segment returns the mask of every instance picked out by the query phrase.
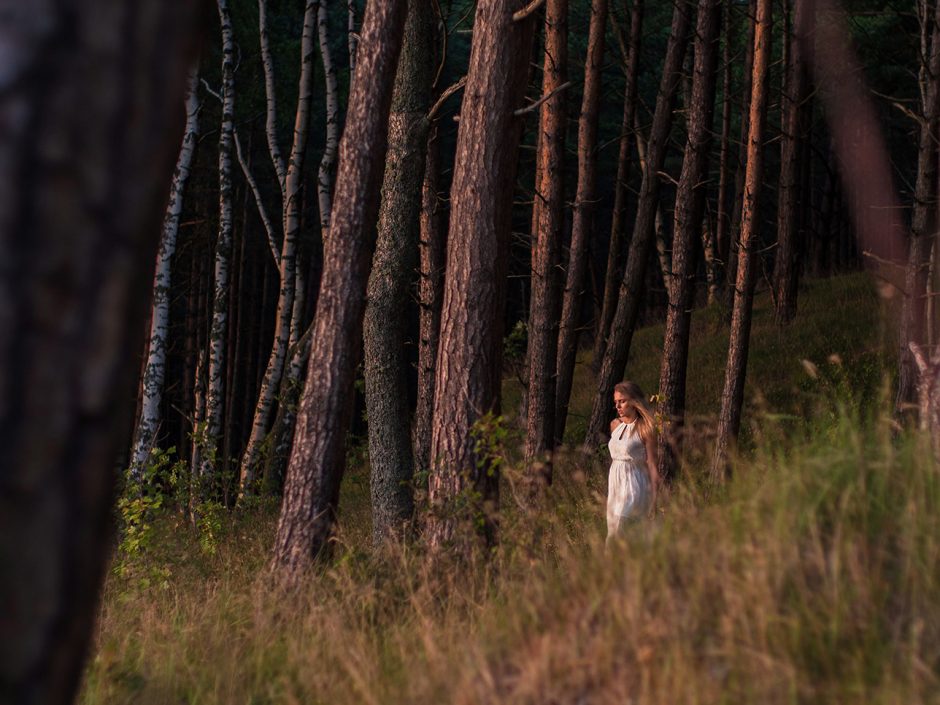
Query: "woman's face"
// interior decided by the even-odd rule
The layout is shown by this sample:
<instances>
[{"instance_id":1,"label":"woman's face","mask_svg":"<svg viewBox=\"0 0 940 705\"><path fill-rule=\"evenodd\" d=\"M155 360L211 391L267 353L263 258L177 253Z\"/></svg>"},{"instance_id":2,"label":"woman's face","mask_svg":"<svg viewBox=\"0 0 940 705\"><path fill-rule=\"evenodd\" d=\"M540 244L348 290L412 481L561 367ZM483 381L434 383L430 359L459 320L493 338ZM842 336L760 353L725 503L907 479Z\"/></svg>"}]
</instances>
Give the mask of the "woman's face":
<instances>
[{"instance_id":1,"label":"woman's face","mask_svg":"<svg viewBox=\"0 0 940 705\"><path fill-rule=\"evenodd\" d=\"M614 406L617 412L618 416L622 416L630 407L630 402L627 396L618 391L615 391L613 396L614 402Z\"/></svg>"}]
</instances>

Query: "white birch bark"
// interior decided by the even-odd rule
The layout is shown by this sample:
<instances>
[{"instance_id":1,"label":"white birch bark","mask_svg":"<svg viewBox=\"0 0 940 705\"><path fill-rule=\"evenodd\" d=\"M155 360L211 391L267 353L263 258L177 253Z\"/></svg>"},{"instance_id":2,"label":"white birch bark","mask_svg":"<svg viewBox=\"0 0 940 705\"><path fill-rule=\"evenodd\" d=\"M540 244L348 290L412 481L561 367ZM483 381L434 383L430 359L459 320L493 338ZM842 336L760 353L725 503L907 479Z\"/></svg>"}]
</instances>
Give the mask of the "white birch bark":
<instances>
[{"instance_id":1,"label":"white birch bark","mask_svg":"<svg viewBox=\"0 0 940 705\"><path fill-rule=\"evenodd\" d=\"M349 63L350 75L354 75L355 70L359 36L356 31L356 23L355 0L347 0L347 4L348 10L347 14L348 18L348 25L347 29L348 35L348 41Z\"/></svg>"},{"instance_id":2,"label":"white birch bark","mask_svg":"<svg viewBox=\"0 0 940 705\"><path fill-rule=\"evenodd\" d=\"M169 319L169 296L172 273L172 259L175 252L185 186L189 176L198 133L198 119L197 70L194 66L189 78L189 86L185 104L186 114L186 124L164 219L155 272L148 356L143 379L143 391L140 416L136 430L131 460L131 472L135 480L140 480L145 463L155 442L157 431L161 421L161 404L165 375L166 347Z\"/></svg>"},{"instance_id":3,"label":"white birch bark","mask_svg":"<svg viewBox=\"0 0 940 705\"><path fill-rule=\"evenodd\" d=\"M284 180L283 237L279 266L280 282L274 341L262 383L253 419L251 432L240 465L240 494L253 491L256 482L262 443L270 425L276 395L282 379L291 333L296 285L296 263L297 243L301 218L301 193L303 182L303 168L312 99L314 40L319 2L308 0L306 4L302 37L302 61L292 147Z\"/></svg>"},{"instance_id":4,"label":"white birch bark","mask_svg":"<svg viewBox=\"0 0 940 705\"><path fill-rule=\"evenodd\" d=\"M328 14L327 0L320 0L317 18L320 52L324 70L326 95L326 127L327 131L325 148L319 168L318 177L318 195L322 237L325 244L330 228L332 206L333 174L336 164L339 140L339 104L336 69L333 63L329 47L327 18ZM352 61L354 54L351 48L350 56ZM350 23L355 24L351 18Z\"/></svg>"},{"instance_id":5,"label":"white birch bark","mask_svg":"<svg viewBox=\"0 0 940 705\"><path fill-rule=\"evenodd\" d=\"M203 480L215 474L215 450L222 430L228 320L228 301L233 225L232 180L232 163L234 120L234 42L231 18L227 0L217 0L222 36L222 114L219 143L219 229L215 251L212 324L210 328L206 404L206 422L205 445L198 471Z\"/></svg>"},{"instance_id":6,"label":"white birch bark","mask_svg":"<svg viewBox=\"0 0 940 705\"><path fill-rule=\"evenodd\" d=\"M271 55L267 27L267 0L258 0L260 48L265 79L266 109L266 135L272 160L278 180L280 190L283 198L285 188L286 174L286 168L281 154L276 131L277 117L275 83L273 61Z\"/></svg>"}]
</instances>

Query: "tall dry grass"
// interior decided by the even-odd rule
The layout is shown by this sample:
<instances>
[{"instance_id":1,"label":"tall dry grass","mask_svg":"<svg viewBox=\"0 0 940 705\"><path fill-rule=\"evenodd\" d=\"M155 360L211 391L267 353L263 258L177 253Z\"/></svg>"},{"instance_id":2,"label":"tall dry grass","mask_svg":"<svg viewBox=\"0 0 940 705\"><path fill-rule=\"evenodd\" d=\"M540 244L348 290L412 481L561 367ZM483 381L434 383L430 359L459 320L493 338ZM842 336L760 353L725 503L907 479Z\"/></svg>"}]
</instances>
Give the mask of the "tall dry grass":
<instances>
[{"instance_id":1,"label":"tall dry grass","mask_svg":"<svg viewBox=\"0 0 940 705\"><path fill-rule=\"evenodd\" d=\"M201 554L196 538L167 518L158 549L135 559L123 575L108 578L94 650L81 698L82 703L640 703L940 703L940 477L923 438L898 431L888 419L833 404L796 440L772 415L760 423L752 456L737 461L733 479L722 491L699 484L692 467L672 490L657 521L639 523L610 552L603 549L603 479L592 460L575 455L561 459L543 511L537 514L513 505L511 491L505 491L501 546L486 560L428 559L419 545L393 546L376 553L361 548L368 533L363 515L347 516L335 561L312 577L302 593L286 596L270 589L263 568L272 531L273 510L261 508L231 521L214 555Z\"/></svg>"}]
</instances>

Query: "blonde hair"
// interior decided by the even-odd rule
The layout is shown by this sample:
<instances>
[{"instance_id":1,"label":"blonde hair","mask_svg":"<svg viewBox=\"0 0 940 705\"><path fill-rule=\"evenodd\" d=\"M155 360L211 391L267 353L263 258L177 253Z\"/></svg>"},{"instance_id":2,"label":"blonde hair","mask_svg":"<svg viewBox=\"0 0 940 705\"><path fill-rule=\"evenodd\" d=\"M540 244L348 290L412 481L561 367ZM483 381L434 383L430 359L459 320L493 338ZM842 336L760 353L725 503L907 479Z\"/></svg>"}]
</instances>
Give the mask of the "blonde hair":
<instances>
[{"instance_id":1,"label":"blonde hair","mask_svg":"<svg viewBox=\"0 0 940 705\"><path fill-rule=\"evenodd\" d=\"M614 392L619 392L625 396L637 412L637 429L641 437L645 441L649 440L653 437L655 428L654 419L652 413L647 405L646 397L639 385L631 381L621 381L614 386Z\"/></svg>"}]
</instances>

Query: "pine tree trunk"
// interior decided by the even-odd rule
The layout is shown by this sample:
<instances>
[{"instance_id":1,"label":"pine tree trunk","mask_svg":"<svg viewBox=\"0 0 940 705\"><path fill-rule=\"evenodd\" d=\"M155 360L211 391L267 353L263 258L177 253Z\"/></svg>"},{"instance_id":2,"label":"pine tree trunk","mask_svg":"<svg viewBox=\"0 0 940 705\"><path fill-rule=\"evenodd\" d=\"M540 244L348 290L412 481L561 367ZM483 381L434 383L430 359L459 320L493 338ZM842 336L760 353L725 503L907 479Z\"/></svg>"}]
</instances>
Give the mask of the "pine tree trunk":
<instances>
[{"instance_id":1,"label":"pine tree trunk","mask_svg":"<svg viewBox=\"0 0 940 705\"><path fill-rule=\"evenodd\" d=\"M622 282L606 350L597 383L597 389L586 434L585 445L590 451L606 437L613 387L623 376L629 349L638 314L650 245L654 237L655 217L659 202L660 178L658 174L662 169L665 158L668 136L672 122L673 102L680 78L690 24L691 10L687 2L679 0L675 6L649 142L647 164L644 168L636 218L627 259L627 265Z\"/></svg>"},{"instance_id":2,"label":"pine tree trunk","mask_svg":"<svg viewBox=\"0 0 940 705\"><path fill-rule=\"evenodd\" d=\"M921 375L911 350L911 343L923 346L926 320L927 272L931 259L929 255L936 224L938 120L940 113L940 3L935 3L935 13L928 51L924 55L927 64L922 66L923 96L923 108L919 139L918 164L911 223L911 232L905 276L905 295L903 299L899 335L899 374L896 404L899 411L916 401L918 379Z\"/></svg>"},{"instance_id":3,"label":"pine tree trunk","mask_svg":"<svg viewBox=\"0 0 940 705\"><path fill-rule=\"evenodd\" d=\"M410 434L411 430L407 375L409 363L406 354L406 318L401 315L409 307L412 280L418 254L419 222L429 122L427 118L433 74L433 10L429 0L410 0L404 39L398 65L389 123L388 149L378 224L378 236L367 291L367 304L363 328L366 405L368 424L373 536L376 545L400 534L413 512L412 477L414 468Z\"/></svg>"},{"instance_id":4,"label":"pine tree trunk","mask_svg":"<svg viewBox=\"0 0 940 705\"><path fill-rule=\"evenodd\" d=\"M418 294L419 298L419 333L417 401L413 434L414 462L416 476L426 479L431 469L430 450L433 425L434 390L446 254L446 235L441 220L441 200L438 193L438 185L440 166L437 126L432 126L429 135L423 184L419 242L420 266Z\"/></svg>"},{"instance_id":5,"label":"pine tree trunk","mask_svg":"<svg viewBox=\"0 0 940 705\"><path fill-rule=\"evenodd\" d=\"M566 124L566 93L561 88L566 81L568 30L568 0L548 0L545 21L545 49L543 65L542 96L553 96L541 104L540 111L535 204L539 206L534 209L531 290L528 327L528 371L525 460L529 466L537 459L542 460L542 479L551 482L550 452L554 446L555 387L556 357L558 340L557 315L559 292L556 279L564 217L564 151Z\"/></svg>"},{"instance_id":6,"label":"pine tree trunk","mask_svg":"<svg viewBox=\"0 0 940 705\"><path fill-rule=\"evenodd\" d=\"M728 355L718 423L716 445L711 472L713 480L722 480L727 472L729 450L739 431L746 371L753 300L756 232L763 165L763 136L768 88L768 79L772 29L772 0L758 0L754 36L754 57L752 73L752 93L750 105L743 206L737 270Z\"/></svg>"},{"instance_id":7,"label":"pine tree trunk","mask_svg":"<svg viewBox=\"0 0 940 705\"><path fill-rule=\"evenodd\" d=\"M235 52L231 17L227 0L217 0L222 36L222 115L219 136L219 227L215 250L213 301L209 344L206 401L206 427L200 465L198 469L201 485L200 494L210 490L209 486L217 483L219 470L216 456L222 431L225 388L226 350L228 326L229 285L233 230L232 165L235 96L234 91Z\"/></svg>"},{"instance_id":8,"label":"pine tree trunk","mask_svg":"<svg viewBox=\"0 0 940 705\"><path fill-rule=\"evenodd\" d=\"M589 241L592 234L596 195L596 156L602 72L608 9L608 0L591 0L591 14L584 83L578 134L578 184L573 210L573 220L561 316L559 324L557 359L556 365L555 442L561 444L566 423L580 332L581 293L585 285Z\"/></svg>"},{"instance_id":9,"label":"pine tree trunk","mask_svg":"<svg viewBox=\"0 0 940 705\"><path fill-rule=\"evenodd\" d=\"M676 474L685 407L686 375L692 307L694 298L696 269L694 259L695 245L701 231L707 180L712 121L714 108L719 26L721 10L720 0L700 0L695 35L693 80L692 93L686 119L688 135L676 199L672 260L673 284L669 298L659 390L663 398L659 409L668 425L660 436L658 460L661 476L668 478Z\"/></svg>"},{"instance_id":10,"label":"pine tree trunk","mask_svg":"<svg viewBox=\"0 0 940 705\"><path fill-rule=\"evenodd\" d=\"M99 606L99 592L111 545L117 457L133 426L134 395L144 339L149 294L174 163L181 143L183 120L179 108L186 91L186 69L191 63L195 5L181 2L116 2L112 0L64 0L56 3L0 2L3 28L0 103L0 338L0 554L4 558L0 579L0 704L19 705L66 704L75 699Z\"/></svg>"},{"instance_id":11,"label":"pine tree trunk","mask_svg":"<svg viewBox=\"0 0 940 705\"><path fill-rule=\"evenodd\" d=\"M323 268L307 377L301 402L271 564L279 580L295 585L328 544L336 517L335 512L344 465L345 439L349 424L355 369L359 355L366 284L372 246L371 237L377 218L391 96L407 5L400 0L368 4L364 18L359 63L350 93L346 126L340 146L339 165L330 234L325 244Z\"/></svg>"},{"instance_id":12,"label":"pine tree trunk","mask_svg":"<svg viewBox=\"0 0 940 705\"><path fill-rule=\"evenodd\" d=\"M616 306L618 283L622 279L623 263L623 253L626 235L627 198L631 161L630 156L631 152L630 135L633 134L636 111L639 60L642 32L642 23L644 8L644 0L634 0L632 9L628 52L625 58L625 74L624 105L619 148L618 169L615 186L615 195L602 305L592 358L592 367L595 375L599 372Z\"/></svg>"},{"instance_id":13,"label":"pine tree trunk","mask_svg":"<svg viewBox=\"0 0 940 705\"><path fill-rule=\"evenodd\" d=\"M484 503L470 500L470 510L493 536L493 515L498 499L498 469L492 465L485 447L492 441L481 419L498 410L506 275L512 194L521 122L514 113L524 92L533 26L532 17L514 22L512 14L525 4L519 0L481 0L476 7L471 55L461 113L451 198L451 211L446 276L435 387L434 422L431 447L432 469L429 485L431 508L427 529L432 546L440 547L453 542L462 543L471 524L459 507L471 489ZM480 432L487 436L480 445Z\"/></svg>"},{"instance_id":14,"label":"pine tree trunk","mask_svg":"<svg viewBox=\"0 0 940 705\"><path fill-rule=\"evenodd\" d=\"M785 325L792 321L796 313L798 275L799 269L797 259L800 247L799 239L802 206L800 200L803 149L806 102L808 98L805 76L805 62L802 48L805 43L796 35L796 29L805 25L803 15L807 10L805 2L795 2L792 31L784 24L785 40L790 48L788 54L789 63L786 67L785 88L783 92L783 121L777 221L778 241L773 278L775 293L775 319L778 325Z\"/></svg>"},{"instance_id":15,"label":"pine tree trunk","mask_svg":"<svg viewBox=\"0 0 940 705\"><path fill-rule=\"evenodd\" d=\"M198 135L198 116L197 71L195 67L191 73L185 107L186 111L186 123L182 145L178 157L162 231L154 281L151 321L147 360L142 384L143 392L140 413L131 460L131 472L138 481L150 452L154 448L161 419L161 407L166 367L166 357L169 322L169 297L172 274L172 264L175 251L185 188L189 175Z\"/></svg>"}]
</instances>

